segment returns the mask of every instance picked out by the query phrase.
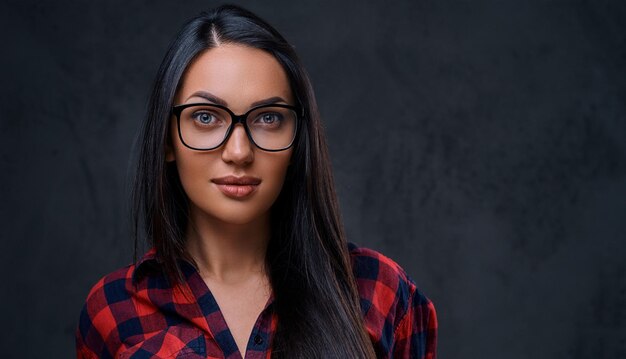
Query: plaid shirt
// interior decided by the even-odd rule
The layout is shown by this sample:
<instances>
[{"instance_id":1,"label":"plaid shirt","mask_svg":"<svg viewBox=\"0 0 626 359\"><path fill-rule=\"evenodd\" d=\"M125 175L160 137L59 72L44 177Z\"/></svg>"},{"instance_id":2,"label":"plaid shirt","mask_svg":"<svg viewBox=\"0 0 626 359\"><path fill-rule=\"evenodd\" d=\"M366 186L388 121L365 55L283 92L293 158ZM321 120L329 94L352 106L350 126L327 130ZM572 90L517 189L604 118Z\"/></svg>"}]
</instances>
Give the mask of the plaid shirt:
<instances>
[{"instance_id":1,"label":"plaid shirt","mask_svg":"<svg viewBox=\"0 0 626 359\"><path fill-rule=\"evenodd\" d=\"M184 294L180 287L172 288L161 272L152 270L158 265L153 248L135 265L131 265L111 273L96 283L89 294L80 316L79 326L76 335L77 358L241 358L241 355L213 296L199 274L192 265L184 262L182 270L186 280L185 285L192 295ZM398 264L379 253L350 243L349 249L360 296L361 309L364 316L366 328L379 358L406 358L435 359L437 320L433 304L421 292ZM273 295L269 300L255 324L246 349L246 358L270 358L272 337L277 327L277 318L272 309Z\"/></svg>"}]
</instances>

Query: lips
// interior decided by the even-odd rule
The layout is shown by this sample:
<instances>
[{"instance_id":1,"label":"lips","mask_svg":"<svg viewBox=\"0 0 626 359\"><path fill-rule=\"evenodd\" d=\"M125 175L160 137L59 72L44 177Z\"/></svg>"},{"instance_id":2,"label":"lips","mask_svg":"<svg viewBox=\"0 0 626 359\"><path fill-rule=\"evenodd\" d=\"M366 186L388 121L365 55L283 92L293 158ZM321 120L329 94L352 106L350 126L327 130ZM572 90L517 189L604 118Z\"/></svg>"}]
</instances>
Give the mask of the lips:
<instances>
[{"instance_id":1,"label":"lips","mask_svg":"<svg viewBox=\"0 0 626 359\"><path fill-rule=\"evenodd\" d=\"M229 197L238 199L247 197L257 190L257 186L261 183L261 179L249 176L238 177L234 176L227 176L225 177L212 179L211 182L215 183L217 187L221 190L223 194Z\"/></svg>"}]
</instances>

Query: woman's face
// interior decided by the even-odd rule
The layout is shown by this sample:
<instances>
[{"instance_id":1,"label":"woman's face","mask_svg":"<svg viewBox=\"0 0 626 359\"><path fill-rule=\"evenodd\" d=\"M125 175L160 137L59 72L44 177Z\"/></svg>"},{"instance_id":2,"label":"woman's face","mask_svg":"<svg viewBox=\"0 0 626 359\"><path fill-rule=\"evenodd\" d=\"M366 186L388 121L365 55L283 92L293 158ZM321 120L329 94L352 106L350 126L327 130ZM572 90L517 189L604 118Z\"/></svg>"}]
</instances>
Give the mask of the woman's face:
<instances>
[{"instance_id":1,"label":"woman's face","mask_svg":"<svg viewBox=\"0 0 626 359\"><path fill-rule=\"evenodd\" d=\"M191 216L205 216L209 219L232 224L245 224L268 217L270 208L280 193L292 152L291 148L278 152L263 151L250 142L241 123L236 125L227 141L218 148L208 151L199 151L188 148L180 141L175 117L171 122L171 146L166 147L166 161L175 161L182 185L190 201ZM261 50L235 44L222 44L203 53L191 63L182 79L182 83L175 98L175 105L191 103L221 103L237 115L244 114L257 103L273 98L272 103L294 105L288 79L282 67L272 55Z\"/></svg>"}]
</instances>

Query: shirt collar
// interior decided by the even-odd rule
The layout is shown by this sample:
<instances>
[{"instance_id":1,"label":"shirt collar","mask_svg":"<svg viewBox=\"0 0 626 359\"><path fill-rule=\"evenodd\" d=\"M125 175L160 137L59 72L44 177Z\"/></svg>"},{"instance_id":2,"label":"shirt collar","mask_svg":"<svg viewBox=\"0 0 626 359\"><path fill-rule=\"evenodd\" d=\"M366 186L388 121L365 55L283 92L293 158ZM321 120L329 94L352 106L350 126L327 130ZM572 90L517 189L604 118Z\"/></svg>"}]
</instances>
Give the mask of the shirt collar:
<instances>
[{"instance_id":1,"label":"shirt collar","mask_svg":"<svg viewBox=\"0 0 626 359\"><path fill-rule=\"evenodd\" d=\"M142 279L146 275L155 270L160 268L160 264L157 258L156 253L156 249L153 247L145 253L140 260L135 263L134 269L132 275L132 279L135 284Z\"/></svg>"},{"instance_id":2,"label":"shirt collar","mask_svg":"<svg viewBox=\"0 0 626 359\"><path fill-rule=\"evenodd\" d=\"M157 273L163 274L162 268L157 256L156 252L156 248L153 247L145 253L140 260L136 262L132 275L132 280L133 284L136 284L147 276ZM272 305L275 299L274 295L274 291L272 289L268 302L266 303L265 310ZM187 261L182 263L187 263L192 267Z\"/></svg>"}]
</instances>

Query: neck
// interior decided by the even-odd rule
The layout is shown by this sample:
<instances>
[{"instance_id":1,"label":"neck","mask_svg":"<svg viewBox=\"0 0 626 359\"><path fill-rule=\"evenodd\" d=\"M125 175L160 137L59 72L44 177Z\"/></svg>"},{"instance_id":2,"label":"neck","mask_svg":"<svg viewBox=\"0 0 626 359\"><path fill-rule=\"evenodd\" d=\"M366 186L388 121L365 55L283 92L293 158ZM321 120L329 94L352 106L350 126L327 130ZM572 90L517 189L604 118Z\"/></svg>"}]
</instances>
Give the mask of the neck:
<instances>
[{"instance_id":1,"label":"neck","mask_svg":"<svg viewBox=\"0 0 626 359\"><path fill-rule=\"evenodd\" d=\"M195 261L202 277L229 284L235 284L249 279L251 274L258 275L265 275L265 256L270 234L269 213L249 223L243 224L225 223L213 217L208 216L197 209L190 208L190 218L187 230L187 236L186 247L188 252Z\"/></svg>"}]
</instances>

